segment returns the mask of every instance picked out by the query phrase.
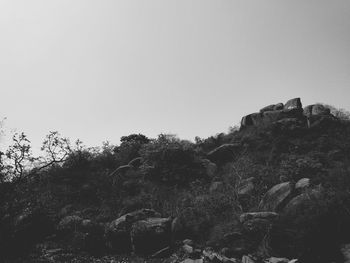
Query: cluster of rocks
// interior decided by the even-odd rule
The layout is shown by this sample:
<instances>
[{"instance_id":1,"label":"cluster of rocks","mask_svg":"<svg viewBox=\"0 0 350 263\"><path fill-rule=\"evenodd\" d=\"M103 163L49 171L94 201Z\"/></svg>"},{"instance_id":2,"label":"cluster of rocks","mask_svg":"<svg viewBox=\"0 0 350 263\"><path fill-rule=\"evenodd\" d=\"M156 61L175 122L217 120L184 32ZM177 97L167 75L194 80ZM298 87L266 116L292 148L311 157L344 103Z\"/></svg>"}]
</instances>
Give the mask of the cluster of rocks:
<instances>
[{"instance_id":1,"label":"cluster of rocks","mask_svg":"<svg viewBox=\"0 0 350 263\"><path fill-rule=\"evenodd\" d=\"M269 105L261 109L259 112L250 114L243 117L241 121L241 128L252 126L260 127L263 126L267 126L276 123L297 123L301 125L308 125L309 127L315 122L317 122L324 118L331 118L333 117L330 112L330 109L321 104L316 104L307 106L303 108L300 98L293 98L295 99L288 100L285 104L281 103Z\"/></svg>"},{"instance_id":2,"label":"cluster of rocks","mask_svg":"<svg viewBox=\"0 0 350 263\"><path fill-rule=\"evenodd\" d=\"M141 209L124 215L108 223L98 223L89 219L85 219L76 215L69 215L62 218L57 227L58 234L61 239L67 237L72 240L72 244L75 248L91 252L96 251L97 247L117 254L134 252L141 255L148 255L156 252L171 245L171 228L172 218L162 218L159 213L151 209Z\"/></svg>"}]
</instances>

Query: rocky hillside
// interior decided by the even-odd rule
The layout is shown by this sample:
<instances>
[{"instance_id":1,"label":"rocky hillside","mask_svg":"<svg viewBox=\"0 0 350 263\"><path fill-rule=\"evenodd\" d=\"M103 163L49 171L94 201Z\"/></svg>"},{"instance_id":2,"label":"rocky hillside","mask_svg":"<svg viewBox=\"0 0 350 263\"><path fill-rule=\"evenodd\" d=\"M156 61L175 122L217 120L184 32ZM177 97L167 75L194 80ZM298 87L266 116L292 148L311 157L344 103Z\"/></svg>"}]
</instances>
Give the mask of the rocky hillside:
<instances>
[{"instance_id":1,"label":"rocky hillside","mask_svg":"<svg viewBox=\"0 0 350 263\"><path fill-rule=\"evenodd\" d=\"M197 138L195 143L162 134L155 139L151 139L139 133L123 137L119 146L106 145L101 149L78 147L68 153L61 162L52 162L40 168L29 169L20 177L14 177L0 182L0 259L4 262L139 262L198 263L205 262L281 263L303 262L310 263L349 262L350 249L350 122L347 115L332 108L319 104L302 107L301 99L297 98L288 101L267 106L242 118L241 127L206 139Z\"/></svg>"}]
</instances>

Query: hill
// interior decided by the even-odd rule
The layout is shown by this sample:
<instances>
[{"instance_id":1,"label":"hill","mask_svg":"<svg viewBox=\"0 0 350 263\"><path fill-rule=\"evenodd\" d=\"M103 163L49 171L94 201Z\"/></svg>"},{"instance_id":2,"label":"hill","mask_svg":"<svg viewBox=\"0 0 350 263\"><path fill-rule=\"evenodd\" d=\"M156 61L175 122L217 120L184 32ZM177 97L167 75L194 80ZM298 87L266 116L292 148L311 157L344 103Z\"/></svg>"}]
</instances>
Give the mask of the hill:
<instances>
[{"instance_id":1,"label":"hill","mask_svg":"<svg viewBox=\"0 0 350 263\"><path fill-rule=\"evenodd\" d=\"M26 159L32 165L16 162L10 168L2 160L0 191L0 258L5 262L124 262L224 262L298 262L343 262L350 240L350 124L347 113L322 104L309 105L303 108L300 98L295 98L287 102L270 105L257 112L243 117L239 128L204 139L198 138L193 142L182 140L175 136L162 134L153 140L139 133L123 137L119 146L106 144L101 148L85 148L79 141L74 145L57 133L51 133L44 142L45 159L31 161L26 137L18 137L17 146L10 149L6 156L13 160Z\"/></svg>"}]
</instances>

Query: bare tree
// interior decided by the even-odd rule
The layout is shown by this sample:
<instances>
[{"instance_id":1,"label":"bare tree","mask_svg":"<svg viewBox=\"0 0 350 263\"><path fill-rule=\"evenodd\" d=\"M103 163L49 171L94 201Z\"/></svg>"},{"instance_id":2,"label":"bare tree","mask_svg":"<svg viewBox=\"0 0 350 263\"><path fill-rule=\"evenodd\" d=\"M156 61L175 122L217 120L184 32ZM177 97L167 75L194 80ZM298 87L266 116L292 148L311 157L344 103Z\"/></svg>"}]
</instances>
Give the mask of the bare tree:
<instances>
[{"instance_id":1,"label":"bare tree","mask_svg":"<svg viewBox=\"0 0 350 263\"><path fill-rule=\"evenodd\" d=\"M22 132L23 133L15 133L12 139L14 143L7 148L6 155L8 164L6 167L10 173L12 173L14 177L18 179L22 179L25 171L25 168L35 161L35 159L32 155L31 150L31 145L29 140L26 135Z\"/></svg>"}]
</instances>

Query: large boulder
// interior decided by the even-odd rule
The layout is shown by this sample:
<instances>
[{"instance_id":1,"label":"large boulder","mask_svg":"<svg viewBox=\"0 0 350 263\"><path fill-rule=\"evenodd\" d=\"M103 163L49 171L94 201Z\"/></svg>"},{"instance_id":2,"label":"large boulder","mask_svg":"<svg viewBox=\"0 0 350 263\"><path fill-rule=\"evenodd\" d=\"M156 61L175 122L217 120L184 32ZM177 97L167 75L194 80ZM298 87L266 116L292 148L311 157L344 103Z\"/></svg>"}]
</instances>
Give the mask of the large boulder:
<instances>
[{"instance_id":1,"label":"large boulder","mask_svg":"<svg viewBox=\"0 0 350 263\"><path fill-rule=\"evenodd\" d=\"M274 219L278 218L279 214L275 212L247 212L249 213L245 213L241 214L239 219L241 223L244 223L248 221L258 219L262 219L270 221L276 220Z\"/></svg>"},{"instance_id":2,"label":"large boulder","mask_svg":"<svg viewBox=\"0 0 350 263\"><path fill-rule=\"evenodd\" d=\"M322 196L323 190L321 186L318 186L305 192L301 194L296 196L289 201L283 209L284 213L291 216L295 215L302 214L304 210L308 208L316 201Z\"/></svg>"},{"instance_id":3,"label":"large boulder","mask_svg":"<svg viewBox=\"0 0 350 263\"><path fill-rule=\"evenodd\" d=\"M130 232L133 224L138 221L146 219L152 217L160 217L160 214L153 210L149 209L142 209L124 215L113 221L107 225L105 231L105 235L106 241L108 248L115 252L123 253L126 252L130 252L132 248L131 243L131 239Z\"/></svg>"},{"instance_id":4,"label":"large boulder","mask_svg":"<svg viewBox=\"0 0 350 263\"><path fill-rule=\"evenodd\" d=\"M305 189L309 187L310 185L310 179L308 178L301 178L300 181L299 179L295 185L295 189L300 191Z\"/></svg>"},{"instance_id":5,"label":"large boulder","mask_svg":"<svg viewBox=\"0 0 350 263\"><path fill-rule=\"evenodd\" d=\"M240 220L242 224L243 241L242 244L245 251L253 252L257 252L258 254L265 255L267 250L269 246L268 241L265 237L276 222L279 217L278 213L272 212L255 212L251 213L245 213L240 216Z\"/></svg>"},{"instance_id":6,"label":"large boulder","mask_svg":"<svg viewBox=\"0 0 350 263\"><path fill-rule=\"evenodd\" d=\"M308 117L311 116L325 115L329 115L330 113L330 109L325 106L321 104L312 104L314 105L309 105L305 107L304 108L304 115Z\"/></svg>"},{"instance_id":7,"label":"large boulder","mask_svg":"<svg viewBox=\"0 0 350 263\"><path fill-rule=\"evenodd\" d=\"M213 162L216 163L225 163L234 160L240 148L240 145L238 144L224 144L211 151L207 154L208 159Z\"/></svg>"},{"instance_id":8,"label":"large boulder","mask_svg":"<svg viewBox=\"0 0 350 263\"><path fill-rule=\"evenodd\" d=\"M264 195L259 205L259 210L262 211L279 211L283 206L284 205L287 198L291 196L293 190L293 186L291 182L285 182L274 186Z\"/></svg>"},{"instance_id":9,"label":"large boulder","mask_svg":"<svg viewBox=\"0 0 350 263\"><path fill-rule=\"evenodd\" d=\"M269 105L265 107L260 110L260 113L262 113L266 111L271 111L282 110L284 107L283 103L277 103L279 104L275 104Z\"/></svg>"},{"instance_id":10,"label":"large boulder","mask_svg":"<svg viewBox=\"0 0 350 263\"><path fill-rule=\"evenodd\" d=\"M147 219L138 221L132 226L131 235L132 244L134 252L138 254L142 254L147 255L152 254L171 245L171 218L149 218Z\"/></svg>"},{"instance_id":11,"label":"large boulder","mask_svg":"<svg viewBox=\"0 0 350 263\"><path fill-rule=\"evenodd\" d=\"M247 115L242 118L241 123L241 127L254 126L256 126L262 124L263 115L260 113L254 113Z\"/></svg>"},{"instance_id":12,"label":"large boulder","mask_svg":"<svg viewBox=\"0 0 350 263\"><path fill-rule=\"evenodd\" d=\"M302 108L302 104L300 98L293 98L295 99L291 99L286 102L284 106L284 109L300 109Z\"/></svg>"}]
</instances>

